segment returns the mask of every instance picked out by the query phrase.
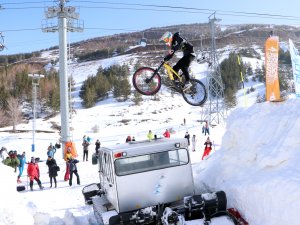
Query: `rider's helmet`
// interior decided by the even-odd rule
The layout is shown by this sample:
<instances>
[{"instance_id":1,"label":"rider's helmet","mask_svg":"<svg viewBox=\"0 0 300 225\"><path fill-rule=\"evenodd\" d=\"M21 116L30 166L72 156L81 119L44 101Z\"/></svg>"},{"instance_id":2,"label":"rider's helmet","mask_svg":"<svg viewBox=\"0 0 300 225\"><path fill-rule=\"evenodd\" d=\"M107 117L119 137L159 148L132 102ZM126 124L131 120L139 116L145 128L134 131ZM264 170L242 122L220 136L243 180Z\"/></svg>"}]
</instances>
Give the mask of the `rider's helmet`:
<instances>
[{"instance_id":1,"label":"rider's helmet","mask_svg":"<svg viewBox=\"0 0 300 225\"><path fill-rule=\"evenodd\" d=\"M168 31L164 33L160 39L160 41L163 41L167 44L165 45L171 46L172 40L172 36L173 36L171 32Z\"/></svg>"}]
</instances>

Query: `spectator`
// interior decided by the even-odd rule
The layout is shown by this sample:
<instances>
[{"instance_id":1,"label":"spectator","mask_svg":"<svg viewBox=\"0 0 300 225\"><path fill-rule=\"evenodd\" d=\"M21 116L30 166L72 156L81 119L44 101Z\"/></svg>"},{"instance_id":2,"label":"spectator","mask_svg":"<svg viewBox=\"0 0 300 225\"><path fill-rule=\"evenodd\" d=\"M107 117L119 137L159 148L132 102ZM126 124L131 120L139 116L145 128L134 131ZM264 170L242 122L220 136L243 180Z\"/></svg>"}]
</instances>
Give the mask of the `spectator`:
<instances>
[{"instance_id":1,"label":"spectator","mask_svg":"<svg viewBox=\"0 0 300 225\"><path fill-rule=\"evenodd\" d=\"M150 141L154 139L154 136L151 130L150 129L147 135L148 140Z\"/></svg>"},{"instance_id":2,"label":"spectator","mask_svg":"<svg viewBox=\"0 0 300 225\"><path fill-rule=\"evenodd\" d=\"M195 133L192 137L192 151L195 151L196 147L196 143L197 141Z\"/></svg>"},{"instance_id":3,"label":"spectator","mask_svg":"<svg viewBox=\"0 0 300 225\"><path fill-rule=\"evenodd\" d=\"M56 153L56 149L52 144L51 142L50 145L48 147L47 152L47 156L51 156L51 158L54 158L54 154Z\"/></svg>"},{"instance_id":4,"label":"spectator","mask_svg":"<svg viewBox=\"0 0 300 225\"><path fill-rule=\"evenodd\" d=\"M184 118L183 120L183 124L185 127L186 123L186 118Z\"/></svg>"},{"instance_id":5,"label":"spectator","mask_svg":"<svg viewBox=\"0 0 300 225\"><path fill-rule=\"evenodd\" d=\"M50 156L49 155L46 163L46 166L47 164L49 170L48 171L50 179L50 188L52 188L52 179L54 180L55 188L57 188L57 182L56 177L58 174L57 175L58 169L57 171L58 167L55 159Z\"/></svg>"},{"instance_id":6,"label":"spectator","mask_svg":"<svg viewBox=\"0 0 300 225\"><path fill-rule=\"evenodd\" d=\"M79 162L77 159L70 158L69 157L68 162L70 165L70 176L69 185L72 186L72 183L73 173L76 175L77 179L77 184L80 185L80 179L78 173L76 164Z\"/></svg>"},{"instance_id":7,"label":"spectator","mask_svg":"<svg viewBox=\"0 0 300 225\"><path fill-rule=\"evenodd\" d=\"M21 175L22 176L25 166L26 161L25 152L23 152L21 156L21 154L18 154L19 166L18 165L19 170L19 174L17 180L18 184L19 183L23 182L20 180Z\"/></svg>"},{"instance_id":8,"label":"spectator","mask_svg":"<svg viewBox=\"0 0 300 225\"><path fill-rule=\"evenodd\" d=\"M185 137L188 141L188 146L190 146L190 133L189 135L188 130L185 134L184 139Z\"/></svg>"},{"instance_id":9,"label":"spectator","mask_svg":"<svg viewBox=\"0 0 300 225\"><path fill-rule=\"evenodd\" d=\"M127 143L131 141L131 136L127 136L125 143L126 142Z\"/></svg>"},{"instance_id":10,"label":"spectator","mask_svg":"<svg viewBox=\"0 0 300 225\"><path fill-rule=\"evenodd\" d=\"M71 147L69 147L68 146L67 151L65 155L64 159L66 162L66 171L64 176L64 180L67 181L70 179L70 169L69 165L70 166L68 162L68 159L73 157L71 151Z\"/></svg>"},{"instance_id":11,"label":"spectator","mask_svg":"<svg viewBox=\"0 0 300 225\"><path fill-rule=\"evenodd\" d=\"M34 157L31 157L31 161L28 166L27 171L28 176L30 180L30 190L33 191L33 180L34 180L38 183L39 187L41 190L44 189L39 178L40 178L40 172L37 160L36 161Z\"/></svg>"},{"instance_id":12,"label":"spectator","mask_svg":"<svg viewBox=\"0 0 300 225\"><path fill-rule=\"evenodd\" d=\"M163 134L164 137L166 138L170 138L170 133L168 129L167 128Z\"/></svg>"},{"instance_id":13,"label":"spectator","mask_svg":"<svg viewBox=\"0 0 300 225\"><path fill-rule=\"evenodd\" d=\"M136 141L134 135L131 141Z\"/></svg>"},{"instance_id":14,"label":"spectator","mask_svg":"<svg viewBox=\"0 0 300 225\"><path fill-rule=\"evenodd\" d=\"M101 147L101 142L99 140L98 138L95 143L95 150L97 155L99 153L100 145Z\"/></svg>"},{"instance_id":15,"label":"spectator","mask_svg":"<svg viewBox=\"0 0 300 225\"><path fill-rule=\"evenodd\" d=\"M14 168L14 172L18 171L17 170L17 166L18 167L20 163L17 157L17 151L9 151L8 155L10 155L3 161L4 165L10 166L10 167Z\"/></svg>"},{"instance_id":16,"label":"spectator","mask_svg":"<svg viewBox=\"0 0 300 225\"><path fill-rule=\"evenodd\" d=\"M212 149L212 142L211 142L209 137L207 137L207 139L205 143L204 142L205 147L204 152L202 158L203 161L204 157L209 155Z\"/></svg>"},{"instance_id":17,"label":"spectator","mask_svg":"<svg viewBox=\"0 0 300 225\"><path fill-rule=\"evenodd\" d=\"M89 143L86 139L85 142L84 140L82 144L83 148L83 161L86 161L84 160L88 161L88 152L89 148L88 150L89 144Z\"/></svg>"},{"instance_id":18,"label":"spectator","mask_svg":"<svg viewBox=\"0 0 300 225\"><path fill-rule=\"evenodd\" d=\"M209 126L208 121L206 121L204 127L205 127L204 132L205 137L207 133L209 136Z\"/></svg>"},{"instance_id":19,"label":"spectator","mask_svg":"<svg viewBox=\"0 0 300 225\"><path fill-rule=\"evenodd\" d=\"M0 159L3 159L0 161L3 161L4 160L6 155L8 155L7 148L5 147L1 147L0 152Z\"/></svg>"}]
</instances>

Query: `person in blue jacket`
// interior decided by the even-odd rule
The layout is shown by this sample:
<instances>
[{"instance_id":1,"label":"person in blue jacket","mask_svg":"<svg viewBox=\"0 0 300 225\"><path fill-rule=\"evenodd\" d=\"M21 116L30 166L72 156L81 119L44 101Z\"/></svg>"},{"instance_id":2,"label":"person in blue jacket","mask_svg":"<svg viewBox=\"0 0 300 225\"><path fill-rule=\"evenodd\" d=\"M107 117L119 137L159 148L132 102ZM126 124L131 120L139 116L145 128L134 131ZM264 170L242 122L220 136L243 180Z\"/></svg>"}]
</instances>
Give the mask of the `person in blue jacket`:
<instances>
[{"instance_id":1,"label":"person in blue jacket","mask_svg":"<svg viewBox=\"0 0 300 225\"><path fill-rule=\"evenodd\" d=\"M47 156L49 156L54 159L54 154L56 153L56 149L55 146L51 145L53 144L51 142L49 146L48 145Z\"/></svg>"},{"instance_id":2,"label":"person in blue jacket","mask_svg":"<svg viewBox=\"0 0 300 225\"><path fill-rule=\"evenodd\" d=\"M18 154L18 158L20 163L19 164L18 169L19 167L19 174L17 180L18 184L19 183L23 182L20 180L21 175L22 176L24 169L26 161L26 157L25 154L27 153L23 152L21 156L21 154Z\"/></svg>"}]
</instances>

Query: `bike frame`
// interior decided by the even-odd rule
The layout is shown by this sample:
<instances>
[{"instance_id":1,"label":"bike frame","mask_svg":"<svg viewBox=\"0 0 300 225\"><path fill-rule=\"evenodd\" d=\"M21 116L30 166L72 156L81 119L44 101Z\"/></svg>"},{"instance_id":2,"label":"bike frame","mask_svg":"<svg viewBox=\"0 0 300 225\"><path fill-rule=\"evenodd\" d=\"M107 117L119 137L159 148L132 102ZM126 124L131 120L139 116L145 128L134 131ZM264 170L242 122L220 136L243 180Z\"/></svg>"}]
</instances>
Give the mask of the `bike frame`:
<instances>
[{"instance_id":1,"label":"bike frame","mask_svg":"<svg viewBox=\"0 0 300 225\"><path fill-rule=\"evenodd\" d=\"M164 68L168 71L167 72L169 79L173 81L174 79L174 75L177 77L180 82L182 82L182 76L181 76L166 62L163 63Z\"/></svg>"},{"instance_id":2,"label":"bike frame","mask_svg":"<svg viewBox=\"0 0 300 225\"><path fill-rule=\"evenodd\" d=\"M182 82L182 76L179 75L167 62L163 61L160 65L155 71L152 76L148 79L147 78L148 82L146 81L147 83L151 81L153 78L158 72L161 68L163 66L167 71L168 76L171 81L175 80L174 79L174 74L178 79L178 81Z\"/></svg>"}]
</instances>

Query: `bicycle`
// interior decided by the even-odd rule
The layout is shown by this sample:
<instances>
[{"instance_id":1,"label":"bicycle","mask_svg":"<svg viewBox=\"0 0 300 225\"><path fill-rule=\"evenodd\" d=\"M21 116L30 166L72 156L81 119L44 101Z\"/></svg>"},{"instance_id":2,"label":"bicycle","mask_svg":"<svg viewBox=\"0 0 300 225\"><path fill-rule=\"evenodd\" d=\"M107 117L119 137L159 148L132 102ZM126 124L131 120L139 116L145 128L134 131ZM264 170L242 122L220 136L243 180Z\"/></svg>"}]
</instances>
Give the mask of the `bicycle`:
<instances>
[{"instance_id":1,"label":"bicycle","mask_svg":"<svg viewBox=\"0 0 300 225\"><path fill-rule=\"evenodd\" d=\"M185 83L183 74L178 74L170 65L167 61L162 61L160 65L155 69L148 67L142 67L136 70L133 76L133 80L132 80L134 88L140 93L144 95L154 95L160 90L161 86L161 82L162 78L158 72L163 66L166 70L168 75L169 80L172 80L173 88L180 93L181 93L185 101L189 104L195 106L201 106L206 102L207 98L207 92L204 84L200 81L191 77L190 81L192 86L186 90L183 89Z\"/></svg>"}]
</instances>

